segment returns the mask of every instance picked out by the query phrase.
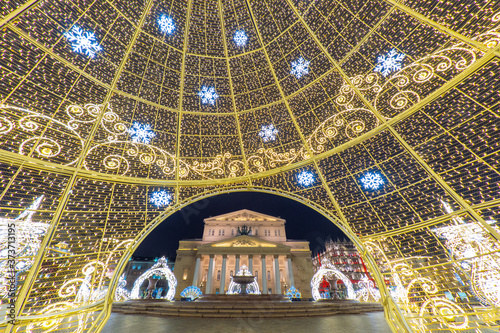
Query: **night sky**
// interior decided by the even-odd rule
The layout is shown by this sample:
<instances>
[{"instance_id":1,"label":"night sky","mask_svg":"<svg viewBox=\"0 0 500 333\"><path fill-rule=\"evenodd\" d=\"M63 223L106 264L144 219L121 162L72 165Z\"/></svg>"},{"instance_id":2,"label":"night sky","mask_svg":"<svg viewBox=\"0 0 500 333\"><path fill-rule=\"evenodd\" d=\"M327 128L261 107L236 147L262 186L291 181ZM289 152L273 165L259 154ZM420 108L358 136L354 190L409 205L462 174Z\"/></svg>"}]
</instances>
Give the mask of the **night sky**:
<instances>
[{"instance_id":1,"label":"night sky","mask_svg":"<svg viewBox=\"0 0 500 333\"><path fill-rule=\"evenodd\" d=\"M286 220L285 228L288 239L299 240L306 240L310 242L310 248L313 254L323 250L325 241L330 237L334 239L345 237L342 231L331 222L314 210L296 201L272 194L253 192L239 192L218 195L196 202L173 214L152 231L134 253L134 257L153 257L166 256L170 259L175 259L177 249L179 244L179 240L201 238L204 225L203 220L208 217L220 215L242 209L246 209L281 218Z\"/></svg>"}]
</instances>

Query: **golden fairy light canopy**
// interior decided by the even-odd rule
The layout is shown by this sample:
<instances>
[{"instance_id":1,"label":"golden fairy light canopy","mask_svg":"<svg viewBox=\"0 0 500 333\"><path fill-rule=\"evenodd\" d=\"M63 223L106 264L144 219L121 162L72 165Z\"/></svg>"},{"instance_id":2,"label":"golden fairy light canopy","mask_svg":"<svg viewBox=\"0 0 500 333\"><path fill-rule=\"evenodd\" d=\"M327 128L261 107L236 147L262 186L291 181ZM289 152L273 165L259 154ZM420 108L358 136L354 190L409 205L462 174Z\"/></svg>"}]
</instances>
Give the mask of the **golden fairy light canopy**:
<instances>
[{"instance_id":1,"label":"golden fairy light canopy","mask_svg":"<svg viewBox=\"0 0 500 333\"><path fill-rule=\"evenodd\" d=\"M1 133L5 149L67 166L74 166L81 154L85 154L84 169L108 174L178 181L246 177L278 168L291 168L334 149L340 149L353 140L382 129L473 64L489 49L497 46L496 17L488 17L467 43L427 26L385 0L354 6L334 1L243 1L195 0L191 1L107 2L98 5L59 3L44 3L22 16L22 23L10 22L2 37L9 43L4 50L5 79L17 81L12 75L24 77L15 88L4 95ZM40 62L35 71L28 71L31 61ZM15 50L16 57L8 56L8 49ZM404 20L404 30L397 22ZM8 140L22 136L24 140Z\"/></svg>"}]
</instances>

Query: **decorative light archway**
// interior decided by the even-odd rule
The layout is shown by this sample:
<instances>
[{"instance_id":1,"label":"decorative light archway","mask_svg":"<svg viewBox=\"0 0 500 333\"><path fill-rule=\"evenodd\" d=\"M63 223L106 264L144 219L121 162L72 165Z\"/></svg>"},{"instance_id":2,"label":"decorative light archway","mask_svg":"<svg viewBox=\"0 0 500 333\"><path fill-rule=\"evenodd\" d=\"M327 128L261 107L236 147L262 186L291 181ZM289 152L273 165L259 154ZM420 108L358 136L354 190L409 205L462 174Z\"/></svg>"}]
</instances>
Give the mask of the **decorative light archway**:
<instances>
[{"instance_id":1,"label":"decorative light archway","mask_svg":"<svg viewBox=\"0 0 500 333\"><path fill-rule=\"evenodd\" d=\"M325 276L334 276L337 281L339 279L343 282L347 289L347 299L356 299L356 295L352 283L349 278L333 266L328 259L323 259L320 267L311 280L311 287L313 299L316 300L322 299L319 291L319 287L321 282Z\"/></svg>"},{"instance_id":2,"label":"decorative light archway","mask_svg":"<svg viewBox=\"0 0 500 333\"><path fill-rule=\"evenodd\" d=\"M158 260L158 262L140 276L134 283L130 296L131 299L139 299L140 288L145 280L155 275L165 277L168 283L169 289L166 296L162 298L170 301L174 300L177 281L174 275L168 266L166 258L163 257Z\"/></svg>"}]
</instances>

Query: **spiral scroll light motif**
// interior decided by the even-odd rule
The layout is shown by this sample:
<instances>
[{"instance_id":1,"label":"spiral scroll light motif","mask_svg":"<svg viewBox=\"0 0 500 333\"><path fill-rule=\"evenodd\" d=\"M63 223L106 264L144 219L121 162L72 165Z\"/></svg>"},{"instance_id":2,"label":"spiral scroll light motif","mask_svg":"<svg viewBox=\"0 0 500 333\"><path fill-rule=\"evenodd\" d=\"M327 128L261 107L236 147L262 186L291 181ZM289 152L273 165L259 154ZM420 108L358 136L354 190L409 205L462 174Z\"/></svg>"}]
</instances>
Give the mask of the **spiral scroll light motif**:
<instances>
[{"instance_id":1,"label":"spiral scroll light motif","mask_svg":"<svg viewBox=\"0 0 500 333\"><path fill-rule=\"evenodd\" d=\"M123 250L131 245L132 240L124 240L122 241L111 239L116 244L109 253L105 261L94 260L85 265L80 271L81 276L64 282L57 292L61 301L48 305L41 310L39 314L49 315L55 313L67 310L75 309L84 306L94 304L105 297L109 290L105 285L105 280L111 276L111 263L115 261L117 257L122 256ZM73 315L63 316L59 318L30 323L25 330L28 332L33 332L42 329L47 332L64 329L66 326L71 327L72 331L78 333L83 331L87 324L93 320L93 316L92 312L80 311L78 315ZM72 327L70 323L75 323L75 317L78 323L78 327Z\"/></svg>"}]
</instances>

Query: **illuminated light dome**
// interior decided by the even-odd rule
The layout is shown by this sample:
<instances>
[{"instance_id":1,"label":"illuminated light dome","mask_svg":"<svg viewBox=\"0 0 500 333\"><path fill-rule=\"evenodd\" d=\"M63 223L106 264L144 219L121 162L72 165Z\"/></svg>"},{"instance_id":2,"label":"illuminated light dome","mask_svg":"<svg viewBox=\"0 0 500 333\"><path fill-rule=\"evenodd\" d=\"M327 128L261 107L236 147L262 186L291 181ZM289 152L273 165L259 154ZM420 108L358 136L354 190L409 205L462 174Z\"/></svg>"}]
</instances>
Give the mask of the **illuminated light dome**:
<instances>
[{"instance_id":1,"label":"illuminated light dome","mask_svg":"<svg viewBox=\"0 0 500 333\"><path fill-rule=\"evenodd\" d=\"M27 269L17 275L16 308L18 321L12 331L41 331L96 332L102 327L128 256L155 226L182 207L201 198L232 191L258 190L286 196L309 205L340 226L359 249L385 307L389 325L394 332L425 331L478 331L497 326L499 299L495 280L499 265L500 235L498 229L500 192L498 111L500 8L495 1L382 0L352 1L235 0L141 1L11 1L0 1L0 78L0 147L1 217L5 222L15 218L38 197L45 196L30 218L33 223L44 224L44 249L26 252ZM155 140L134 142L128 130L136 124L150 124ZM376 168L386 182L377 190L366 189L359 179ZM149 200L158 187L170 189L170 205L158 207ZM279 141L265 142L259 135L262 124L272 124L279 129ZM167 37L158 20L163 14L175 19L173 33ZM300 185L296 176L304 169L313 172L315 180L311 186ZM309 66L302 66L300 80L292 73L292 64L302 56ZM213 87L218 97L202 103L201 87ZM239 29L249 37L245 46L240 48L232 38ZM74 283L68 291L66 281Z\"/></svg>"}]
</instances>

